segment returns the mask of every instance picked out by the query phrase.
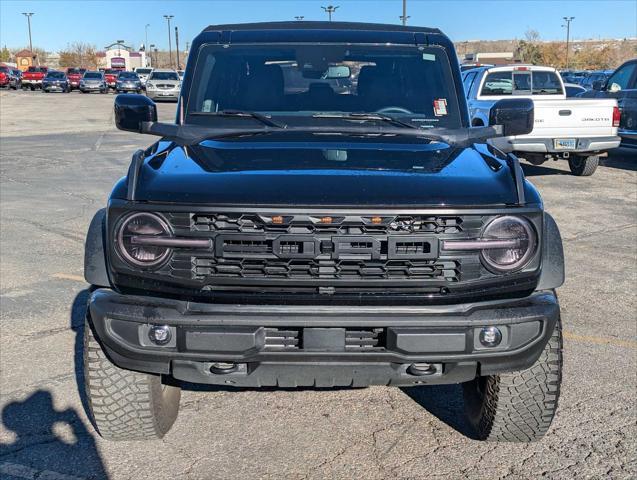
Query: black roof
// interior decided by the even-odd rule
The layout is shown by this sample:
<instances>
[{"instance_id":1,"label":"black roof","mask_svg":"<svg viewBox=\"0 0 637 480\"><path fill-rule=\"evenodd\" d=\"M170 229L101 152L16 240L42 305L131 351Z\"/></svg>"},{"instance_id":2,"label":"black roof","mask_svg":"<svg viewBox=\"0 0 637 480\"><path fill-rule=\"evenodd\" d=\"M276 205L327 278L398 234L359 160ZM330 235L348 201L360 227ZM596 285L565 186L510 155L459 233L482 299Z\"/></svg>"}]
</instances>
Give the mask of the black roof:
<instances>
[{"instance_id":1,"label":"black roof","mask_svg":"<svg viewBox=\"0 0 637 480\"><path fill-rule=\"evenodd\" d=\"M261 30L349 30L389 32L419 32L440 34L441 30L433 28L405 26L393 24L363 23L355 22L302 21L286 21L284 22L271 22L249 23L233 24L211 25L204 29L203 32L218 31L238 31Z\"/></svg>"}]
</instances>

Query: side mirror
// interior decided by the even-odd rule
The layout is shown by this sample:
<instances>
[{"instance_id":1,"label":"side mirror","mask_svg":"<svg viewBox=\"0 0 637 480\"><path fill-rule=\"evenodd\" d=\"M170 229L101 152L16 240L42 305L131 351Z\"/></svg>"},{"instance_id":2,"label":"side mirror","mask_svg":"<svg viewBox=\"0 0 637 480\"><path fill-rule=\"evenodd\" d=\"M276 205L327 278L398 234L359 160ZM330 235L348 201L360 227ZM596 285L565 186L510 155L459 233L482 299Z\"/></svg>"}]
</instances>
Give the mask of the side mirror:
<instances>
[{"instance_id":1,"label":"side mirror","mask_svg":"<svg viewBox=\"0 0 637 480\"><path fill-rule=\"evenodd\" d=\"M489 126L500 125L503 127L503 136L511 136L524 135L529 133L533 130L534 122L534 105L532 99L522 98L517 99L504 99L500 100L491 108L489 116Z\"/></svg>"},{"instance_id":2,"label":"side mirror","mask_svg":"<svg viewBox=\"0 0 637 480\"><path fill-rule=\"evenodd\" d=\"M142 129L142 122L157 122L157 111L156 104L146 96L138 94L120 94L115 98L114 105L114 111L115 123L118 129L132 132L141 133Z\"/></svg>"},{"instance_id":3,"label":"side mirror","mask_svg":"<svg viewBox=\"0 0 637 480\"><path fill-rule=\"evenodd\" d=\"M599 80L595 80L597 81L593 81L592 85L592 89L596 91L601 91L603 87L603 81Z\"/></svg>"}]
</instances>

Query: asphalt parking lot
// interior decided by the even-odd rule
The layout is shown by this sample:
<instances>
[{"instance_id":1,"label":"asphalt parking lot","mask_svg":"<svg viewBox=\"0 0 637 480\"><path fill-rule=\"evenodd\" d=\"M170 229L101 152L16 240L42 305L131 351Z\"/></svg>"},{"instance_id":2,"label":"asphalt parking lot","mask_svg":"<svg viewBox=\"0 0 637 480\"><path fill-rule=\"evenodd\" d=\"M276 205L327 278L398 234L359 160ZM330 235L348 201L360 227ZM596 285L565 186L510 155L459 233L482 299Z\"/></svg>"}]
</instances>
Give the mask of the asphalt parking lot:
<instances>
[{"instance_id":1,"label":"asphalt parking lot","mask_svg":"<svg viewBox=\"0 0 637 480\"><path fill-rule=\"evenodd\" d=\"M565 162L523 167L532 182L540 188L548 211L555 217L562 232L567 260L567 283L559 290L565 333L565 371L559 408L553 427L543 441L532 444L488 444L471 439L462 415L461 387L452 386L405 389L378 387L363 389L258 391L185 386L180 414L174 427L161 442L103 442L87 420L80 388L83 317L88 285L83 280L83 239L93 213L104 205L113 182L125 174L133 150L149 145L154 138L116 131L112 120L112 95L52 94L0 91L1 222L0 321L0 477L7 479L36 479L109 478L113 479L348 478L374 479L395 478L635 478L637 474L637 272L637 153L616 151L591 178L571 177ZM160 104L160 118L170 120L174 115L175 103Z\"/></svg>"}]
</instances>

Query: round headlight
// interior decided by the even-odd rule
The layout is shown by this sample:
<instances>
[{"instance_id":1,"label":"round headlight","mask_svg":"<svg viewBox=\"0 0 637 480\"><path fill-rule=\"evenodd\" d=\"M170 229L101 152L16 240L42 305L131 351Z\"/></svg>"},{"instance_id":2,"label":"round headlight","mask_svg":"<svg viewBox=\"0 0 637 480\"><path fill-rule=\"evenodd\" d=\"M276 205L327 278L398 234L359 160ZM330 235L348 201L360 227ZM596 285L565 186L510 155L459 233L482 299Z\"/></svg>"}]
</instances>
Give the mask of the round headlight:
<instances>
[{"instance_id":1,"label":"round headlight","mask_svg":"<svg viewBox=\"0 0 637 480\"><path fill-rule=\"evenodd\" d=\"M521 218L509 216L503 216L493 220L487 225L482 234L482 240L515 240L515 247L483 249L481 254L484 262L491 269L501 272L510 272L518 270L526 265L535 251L537 243L537 238L533 226L526 220Z\"/></svg>"},{"instance_id":2,"label":"round headlight","mask_svg":"<svg viewBox=\"0 0 637 480\"><path fill-rule=\"evenodd\" d=\"M153 236L163 237L171 235L168 225L162 218L155 214L149 213L135 213L125 217L120 223L117 229L117 249L122 258L132 265L140 267L155 267L161 264L169 256L171 249L164 246L148 244L142 240L152 239Z\"/></svg>"}]
</instances>

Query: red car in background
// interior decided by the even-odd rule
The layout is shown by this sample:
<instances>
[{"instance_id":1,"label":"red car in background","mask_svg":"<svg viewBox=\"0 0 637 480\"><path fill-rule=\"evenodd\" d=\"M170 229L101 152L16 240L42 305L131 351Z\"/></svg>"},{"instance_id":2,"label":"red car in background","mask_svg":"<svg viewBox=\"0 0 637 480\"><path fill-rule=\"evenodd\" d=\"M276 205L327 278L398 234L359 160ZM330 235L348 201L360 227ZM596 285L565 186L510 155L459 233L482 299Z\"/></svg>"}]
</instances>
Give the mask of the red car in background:
<instances>
[{"instance_id":1,"label":"red car in background","mask_svg":"<svg viewBox=\"0 0 637 480\"><path fill-rule=\"evenodd\" d=\"M10 76L10 71L8 67L4 66L0 66L0 87L4 87L9 88Z\"/></svg>"},{"instance_id":2,"label":"red car in background","mask_svg":"<svg viewBox=\"0 0 637 480\"><path fill-rule=\"evenodd\" d=\"M41 88L42 80L46 75L48 71L48 67L44 66L30 66L27 70L23 75L22 80L22 88L27 88L28 86L31 90L35 90L37 88Z\"/></svg>"},{"instance_id":3,"label":"red car in background","mask_svg":"<svg viewBox=\"0 0 637 480\"><path fill-rule=\"evenodd\" d=\"M104 70L105 80L109 89L116 89L116 84L117 78L121 70L117 69L114 69L110 68L112 69L108 69Z\"/></svg>"},{"instance_id":4,"label":"red car in background","mask_svg":"<svg viewBox=\"0 0 637 480\"><path fill-rule=\"evenodd\" d=\"M66 69L66 73L69 83L71 90L79 88L79 84L86 70L85 68L77 68L71 67Z\"/></svg>"}]
</instances>

